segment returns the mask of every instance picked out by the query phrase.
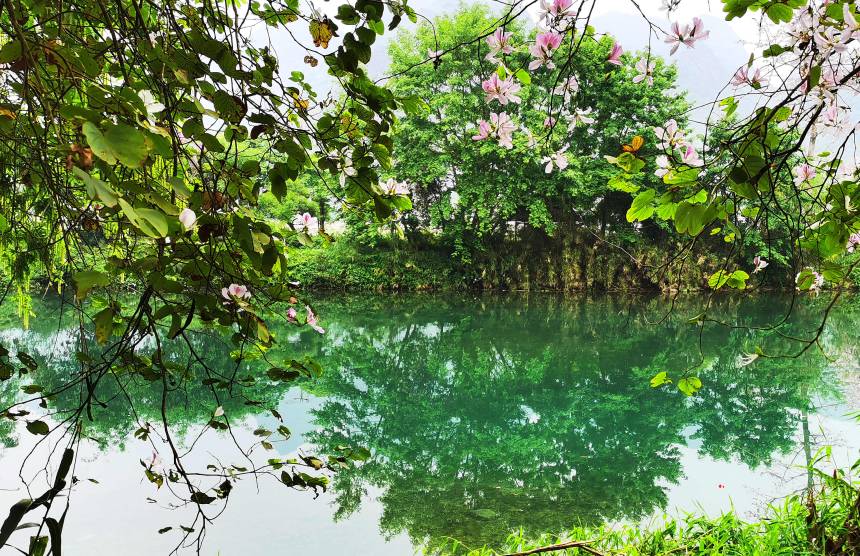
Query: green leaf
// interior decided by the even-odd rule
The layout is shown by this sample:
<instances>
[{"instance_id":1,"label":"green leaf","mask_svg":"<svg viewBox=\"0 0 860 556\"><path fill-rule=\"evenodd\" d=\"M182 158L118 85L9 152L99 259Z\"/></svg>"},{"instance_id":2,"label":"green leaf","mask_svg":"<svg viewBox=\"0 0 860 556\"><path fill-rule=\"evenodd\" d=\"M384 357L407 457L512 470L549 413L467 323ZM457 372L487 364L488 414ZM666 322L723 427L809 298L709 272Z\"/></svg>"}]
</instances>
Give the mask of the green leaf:
<instances>
[{"instance_id":1,"label":"green leaf","mask_svg":"<svg viewBox=\"0 0 860 556\"><path fill-rule=\"evenodd\" d=\"M682 166L675 169L670 169L663 177L664 183L668 185L677 185L693 183L697 181L701 169L694 167Z\"/></svg>"},{"instance_id":2,"label":"green leaf","mask_svg":"<svg viewBox=\"0 0 860 556\"><path fill-rule=\"evenodd\" d=\"M527 85L531 84L531 76L528 72L521 68L515 72L515 76L517 80L521 82L522 84Z\"/></svg>"},{"instance_id":3,"label":"green leaf","mask_svg":"<svg viewBox=\"0 0 860 556\"><path fill-rule=\"evenodd\" d=\"M793 14L792 8L780 3L773 3L765 9L765 14L770 18L772 22L777 24L781 22L788 23L792 20Z\"/></svg>"},{"instance_id":4,"label":"green leaf","mask_svg":"<svg viewBox=\"0 0 860 556\"><path fill-rule=\"evenodd\" d=\"M31 434L38 435L47 435L50 431L48 424L40 420L38 420L27 423L26 428Z\"/></svg>"},{"instance_id":5,"label":"green leaf","mask_svg":"<svg viewBox=\"0 0 860 556\"><path fill-rule=\"evenodd\" d=\"M667 372L663 371L655 375L650 381L650 385L652 388L656 388L668 383L671 383L672 381L668 376Z\"/></svg>"},{"instance_id":6,"label":"green leaf","mask_svg":"<svg viewBox=\"0 0 860 556\"><path fill-rule=\"evenodd\" d=\"M634 199L629 210L627 211L626 216L628 222L633 222L637 220L642 221L651 217L654 212L654 207L652 203L656 193L654 189L647 189L638 194Z\"/></svg>"},{"instance_id":7,"label":"green leaf","mask_svg":"<svg viewBox=\"0 0 860 556\"><path fill-rule=\"evenodd\" d=\"M156 209L144 208L137 208L135 210L138 216L146 220L157 233L157 237L165 237L168 233L168 220L164 213Z\"/></svg>"},{"instance_id":8,"label":"green leaf","mask_svg":"<svg viewBox=\"0 0 860 556\"><path fill-rule=\"evenodd\" d=\"M105 344L112 334L113 330L113 324L114 312L112 308L108 307L99 312L94 316L95 332L96 341L101 345Z\"/></svg>"},{"instance_id":9,"label":"green leaf","mask_svg":"<svg viewBox=\"0 0 860 556\"><path fill-rule=\"evenodd\" d=\"M679 380L677 384L678 389L686 395L691 396L697 392L702 386L702 381L697 377L686 377Z\"/></svg>"},{"instance_id":10,"label":"green leaf","mask_svg":"<svg viewBox=\"0 0 860 556\"><path fill-rule=\"evenodd\" d=\"M630 181L631 175L624 173L620 173L612 177L606 185L611 189L631 193L637 192L640 188L640 186Z\"/></svg>"},{"instance_id":11,"label":"green leaf","mask_svg":"<svg viewBox=\"0 0 860 556\"><path fill-rule=\"evenodd\" d=\"M108 184L103 181L92 176L80 168L74 166L73 173L84 182L89 197L94 200L98 200L108 207L113 207L117 205L118 196Z\"/></svg>"},{"instance_id":12,"label":"green leaf","mask_svg":"<svg viewBox=\"0 0 860 556\"><path fill-rule=\"evenodd\" d=\"M7 64L16 61L21 57L22 53L21 43L17 40L12 40L0 47L0 64Z\"/></svg>"},{"instance_id":13,"label":"green leaf","mask_svg":"<svg viewBox=\"0 0 860 556\"><path fill-rule=\"evenodd\" d=\"M82 130L89 146L95 155L110 165L116 164L117 160L106 139L99 128L91 122L87 121L82 125Z\"/></svg>"},{"instance_id":14,"label":"green leaf","mask_svg":"<svg viewBox=\"0 0 860 556\"><path fill-rule=\"evenodd\" d=\"M130 126L124 124L110 125L104 135L104 136L113 154L119 162L131 168L137 168L141 166L148 156L149 152L149 147L144 134L138 130Z\"/></svg>"},{"instance_id":15,"label":"green leaf","mask_svg":"<svg viewBox=\"0 0 860 556\"><path fill-rule=\"evenodd\" d=\"M125 124L110 124L104 134L95 123L87 121L82 125L82 130L90 147L95 155L110 165L114 165L117 161L130 168L139 168L149 155L150 146L145 135L135 128Z\"/></svg>"},{"instance_id":16,"label":"green leaf","mask_svg":"<svg viewBox=\"0 0 860 556\"><path fill-rule=\"evenodd\" d=\"M79 301L85 299L88 293L92 288L108 286L111 283L109 277L104 273L98 271L91 270L79 272L73 275L73 280L76 286L76 297Z\"/></svg>"}]
</instances>

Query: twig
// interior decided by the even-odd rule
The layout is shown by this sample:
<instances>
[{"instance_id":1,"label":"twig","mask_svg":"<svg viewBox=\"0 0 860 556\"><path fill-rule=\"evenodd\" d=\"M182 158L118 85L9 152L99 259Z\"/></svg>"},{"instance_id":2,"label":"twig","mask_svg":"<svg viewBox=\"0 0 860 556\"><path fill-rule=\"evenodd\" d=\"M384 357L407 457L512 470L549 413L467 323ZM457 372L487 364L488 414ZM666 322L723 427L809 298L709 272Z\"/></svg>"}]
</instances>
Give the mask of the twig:
<instances>
[{"instance_id":1,"label":"twig","mask_svg":"<svg viewBox=\"0 0 860 556\"><path fill-rule=\"evenodd\" d=\"M527 556L535 554L558 551L568 549L577 548L595 556L606 556L590 546L595 541L569 541L567 542L545 546L532 549L526 551L506 554L502 556Z\"/></svg>"}]
</instances>

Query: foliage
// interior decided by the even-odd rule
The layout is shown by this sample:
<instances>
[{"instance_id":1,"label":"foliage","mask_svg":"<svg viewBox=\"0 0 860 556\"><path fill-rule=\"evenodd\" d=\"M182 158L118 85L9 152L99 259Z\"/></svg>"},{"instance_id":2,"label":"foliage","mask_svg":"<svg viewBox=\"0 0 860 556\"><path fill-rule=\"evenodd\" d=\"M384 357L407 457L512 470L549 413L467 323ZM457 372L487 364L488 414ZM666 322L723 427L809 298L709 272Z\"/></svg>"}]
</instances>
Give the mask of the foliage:
<instances>
[{"instance_id":1,"label":"foliage","mask_svg":"<svg viewBox=\"0 0 860 556\"><path fill-rule=\"evenodd\" d=\"M821 489L808 496L793 495L780 502L769 505L759 520L748 522L735 512L729 512L715 518L691 513L679 519L667 519L657 527L641 528L630 525L604 525L596 527L575 527L560 535L530 536L523 531L511 533L498 550L487 548L472 548L455 540L448 541L445 547L432 553L441 555L492 556L507 554L522 556L528 554L542 553L571 556L587 553L600 555L621 554L632 556L651 556L674 553L731 554L739 556L789 555L858 554L857 531L859 526L857 513L858 485L846 478L845 472L839 471L836 478L824 476Z\"/></svg>"},{"instance_id":2,"label":"foliage","mask_svg":"<svg viewBox=\"0 0 860 556\"><path fill-rule=\"evenodd\" d=\"M25 353L3 354L5 370L17 359L37 381L25 387L28 397L0 408L2 419L26 420L26 430L69 448L55 452L63 471L42 495L15 507L7 524L13 529L25 514L41 512L41 525L29 544L59 554L62 518L51 513L54 497L66 495L67 456L81 439L81 419L93 417L98 383L131 376L162 385L152 393L161 396L199 381L210 388L209 413L222 406L210 380L227 381L232 394L236 374L188 373L187 364L169 359L166 341L185 342L193 355L192 322L229 330L236 358L263 357L302 373L315 366L274 350L279 342L261 309L280 301L301 309L302 317L289 316L289 326L306 325L322 331L312 310L296 300L286 282L285 245L307 239L307 229L273 224L259 208L261 194L283 199L290 184L312 169L322 181L339 175L347 161L353 170L345 182L344 201L356 207L370 207L381 220L405 206L403 201L378 189L379 173L390 164L394 113L412 106L369 79L364 68L376 37L416 14L404 4L365 0L342 6L335 21L293 0L243 3L173 0L145 2L5 0L0 7L0 252L5 277L17 287L26 317L31 276L41 274L59 289L72 286L79 337L76 352L77 370L55 385L39 375L39 364ZM184 530L185 540L201 539L218 506L230 495L230 466L216 465L204 481L190 481L181 453L169 442L171 469L164 474L180 487L171 490L198 510L194 525ZM296 47L306 52L303 68L327 71L345 91L339 101L313 89L299 67L282 67L268 33L294 37ZM291 487L318 481L308 474L283 470L279 481ZM79 408L61 417L54 405L62 394L78 400ZM112 396L112 411L128 411L124 396ZM148 356L138 349L143 337L155 343ZM158 417L169 440L172 426L164 412ZM6 545L11 533L4 524L0 546ZM261 405L267 400L249 397L244 402ZM319 465L297 462L313 472ZM259 179L266 159L266 182ZM309 37L315 48L302 46ZM122 297L130 289L137 297Z\"/></svg>"},{"instance_id":3,"label":"foliage","mask_svg":"<svg viewBox=\"0 0 860 556\"><path fill-rule=\"evenodd\" d=\"M628 196L607 186L613 168L602 156L614 152L635 133L677 116L681 122L689 104L675 88L676 69L655 58L654 85L644 89L631 82L632 68L614 71L604 62L614 40L609 36L584 38L572 56L573 45L562 46L556 55L570 61L562 68L531 79L519 72L522 102L502 107L533 129L547 129L539 139L523 132L516 136L511 149L490 141L471 140L476 121L497 110L484 102L480 76L494 72L494 63L486 60L483 42L457 49L456 45L468 43L476 29L492 28L496 19L483 5L474 5L399 35L390 47L392 88L399 95L419 95L428 103L424 111L404 117L396 124L394 173L411 184L414 209L404 220L407 236L423 227L437 228L442 240L460 261L477 266L515 231L512 226L540 231L534 244L545 243L575 230L593 229L597 237L611 238L626 245L656 240L661 234L651 228L637 231L624 220ZM565 72L576 73L576 89L563 93L565 102L573 94L578 102L591 107L592 124L572 124L556 113L551 126L544 127L548 107L540 101L562 82ZM546 173L546 145L553 140L565 144L565 169ZM514 45L522 45L533 39L535 33L517 21L504 27ZM418 65L427 51L439 48L452 51L434 64ZM529 54L519 49L504 59L509 67L525 66ZM648 131L644 153L656 153L654 134ZM632 67L641 55L625 55L625 61ZM645 176L641 181L648 185L656 178ZM558 105L561 95L553 100Z\"/></svg>"}]
</instances>

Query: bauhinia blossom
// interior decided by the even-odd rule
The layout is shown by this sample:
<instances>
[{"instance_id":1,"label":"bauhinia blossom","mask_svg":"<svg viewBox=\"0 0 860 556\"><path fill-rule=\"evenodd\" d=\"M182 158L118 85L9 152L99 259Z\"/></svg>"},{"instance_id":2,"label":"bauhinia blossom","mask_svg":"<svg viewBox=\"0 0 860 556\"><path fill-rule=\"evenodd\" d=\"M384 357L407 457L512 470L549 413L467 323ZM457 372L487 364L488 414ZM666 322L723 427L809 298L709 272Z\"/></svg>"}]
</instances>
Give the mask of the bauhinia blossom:
<instances>
[{"instance_id":1,"label":"bauhinia blossom","mask_svg":"<svg viewBox=\"0 0 860 556\"><path fill-rule=\"evenodd\" d=\"M759 89L767 86L768 81L761 76L761 68L756 68L754 73L750 74L746 67L741 67L736 72L731 80L731 84L736 87L746 85L750 85L755 89Z\"/></svg>"},{"instance_id":2,"label":"bauhinia blossom","mask_svg":"<svg viewBox=\"0 0 860 556\"><path fill-rule=\"evenodd\" d=\"M222 296L229 301L236 299L249 299L251 295L246 286L233 283L226 287L222 288L221 292Z\"/></svg>"},{"instance_id":3,"label":"bauhinia blossom","mask_svg":"<svg viewBox=\"0 0 860 556\"><path fill-rule=\"evenodd\" d=\"M826 55L833 52L840 53L847 51L847 44L851 37L851 33L839 33L834 27L830 27L822 31L817 31L814 35L814 41L819 50Z\"/></svg>"},{"instance_id":4,"label":"bauhinia blossom","mask_svg":"<svg viewBox=\"0 0 860 556\"><path fill-rule=\"evenodd\" d=\"M512 75L504 79L500 79L497 73L493 73L490 78L482 82L482 87L486 94L487 101L497 100L503 106L511 102L518 104L521 103L521 99L516 93L520 92L521 86L515 81Z\"/></svg>"},{"instance_id":5,"label":"bauhinia blossom","mask_svg":"<svg viewBox=\"0 0 860 556\"><path fill-rule=\"evenodd\" d=\"M565 145L562 149L543 158L541 162L546 163L545 170L547 174L551 173L554 166L559 170L563 170L568 166L569 162L566 155L566 151L569 145Z\"/></svg>"},{"instance_id":6,"label":"bauhinia blossom","mask_svg":"<svg viewBox=\"0 0 860 556\"><path fill-rule=\"evenodd\" d=\"M306 319L307 324L316 331L321 334L325 334L325 329L319 326L317 317L312 310L310 306L306 306L306 310L307 314Z\"/></svg>"},{"instance_id":7,"label":"bauhinia blossom","mask_svg":"<svg viewBox=\"0 0 860 556\"><path fill-rule=\"evenodd\" d=\"M578 79L574 76L570 76L553 89L553 93L559 95L563 95L565 102L570 102L571 96L579 91L579 84Z\"/></svg>"},{"instance_id":8,"label":"bauhinia blossom","mask_svg":"<svg viewBox=\"0 0 860 556\"><path fill-rule=\"evenodd\" d=\"M698 167L703 165L703 162L699 155L693 146L688 144L682 154L682 162L687 165L693 167Z\"/></svg>"},{"instance_id":9,"label":"bauhinia blossom","mask_svg":"<svg viewBox=\"0 0 860 556\"><path fill-rule=\"evenodd\" d=\"M591 117L592 108L582 109L577 108L571 115L567 116L568 124L568 130L573 131L579 124L588 125L595 122L595 118Z\"/></svg>"},{"instance_id":10,"label":"bauhinia blossom","mask_svg":"<svg viewBox=\"0 0 860 556\"><path fill-rule=\"evenodd\" d=\"M390 195L409 195L409 186L404 182L399 182L393 178L389 178L386 182L382 184L381 188L385 194Z\"/></svg>"},{"instance_id":11,"label":"bauhinia blossom","mask_svg":"<svg viewBox=\"0 0 860 556\"><path fill-rule=\"evenodd\" d=\"M638 74L632 78L633 83L639 83L645 80L649 86L653 86L654 79L653 74L655 67L655 62L649 61L642 57L636 64L635 68Z\"/></svg>"},{"instance_id":12,"label":"bauhinia blossom","mask_svg":"<svg viewBox=\"0 0 860 556\"><path fill-rule=\"evenodd\" d=\"M188 208L184 208L179 214L178 219L186 231L193 229L197 219L196 213L192 209Z\"/></svg>"},{"instance_id":13,"label":"bauhinia blossom","mask_svg":"<svg viewBox=\"0 0 860 556\"><path fill-rule=\"evenodd\" d=\"M551 58L553 53L560 45L563 37L558 33L554 31L549 31L538 34L534 43L530 48L530 52L534 59L530 63L528 67L531 72L545 65L549 69L554 69L555 65Z\"/></svg>"},{"instance_id":14,"label":"bauhinia blossom","mask_svg":"<svg viewBox=\"0 0 860 556\"><path fill-rule=\"evenodd\" d=\"M486 40L490 50L485 59L494 63L498 63L497 55L500 53L509 54L513 52L513 46L511 42L512 34L506 32L501 28L497 28L492 35L488 36Z\"/></svg>"},{"instance_id":15,"label":"bauhinia blossom","mask_svg":"<svg viewBox=\"0 0 860 556\"><path fill-rule=\"evenodd\" d=\"M607 59L607 63L619 66L623 65L620 58L624 51L622 46L618 43L614 42L611 50L609 55Z\"/></svg>"},{"instance_id":16,"label":"bauhinia blossom","mask_svg":"<svg viewBox=\"0 0 860 556\"><path fill-rule=\"evenodd\" d=\"M854 253L855 249L860 245L860 232L855 232L849 236L848 242L846 246L847 253Z\"/></svg>"},{"instance_id":17,"label":"bauhinia blossom","mask_svg":"<svg viewBox=\"0 0 860 556\"><path fill-rule=\"evenodd\" d=\"M754 269L752 273L757 273L767 267L769 263L763 258L759 256L755 256L753 260Z\"/></svg>"},{"instance_id":18,"label":"bauhinia blossom","mask_svg":"<svg viewBox=\"0 0 860 556\"><path fill-rule=\"evenodd\" d=\"M479 121L478 126L478 133L471 138L474 140L483 140L493 136L498 137L499 145L509 149L513 148L512 137L513 132L516 130L516 126L510 117L504 112L500 113L491 113L490 122L483 120Z\"/></svg>"},{"instance_id":19,"label":"bauhinia blossom","mask_svg":"<svg viewBox=\"0 0 860 556\"><path fill-rule=\"evenodd\" d=\"M683 130L680 129L677 123L674 119L670 119L665 123L663 127L655 127L654 130L657 137L661 142L661 148L664 150L674 150L675 148L686 147L686 141Z\"/></svg>"},{"instance_id":20,"label":"bauhinia blossom","mask_svg":"<svg viewBox=\"0 0 860 556\"><path fill-rule=\"evenodd\" d=\"M703 23L699 17L694 17L692 25L681 26L676 22L672 24L670 31L664 39L665 43L672 45L670 55L674 55L682 43L689 48L693 48L697 41L708 38L710 32L704 30Z\"/></svg>"},{"instance_id":21,"label":"bauhinia blossom","mask_svg":"<svg viewBox=\"0 0 860 556\"><path fill-rule=\"evenodd\" d=\"M817 174L816 170L808 164L804 163L795 167L793 170L795 177L794 181L795 185L799 185L810 180L814 179Z\"/></svg>"},{"instance_id":22,"label":"bauhinia blossom","mask_svg":"<svg viewBox=\"0 0 860 556\"><path fill-rule=\"evenodd\" d=\"M316 232L318 228L318 219L306 212L302 214L295 214L292 224L297 231L311 234Z\"/></svg>"},{"instance_id":23,"label":"bauhinia blossom","mask_svg":"<svg viewBox=\"0 0 860 556\"><path fill-rule=\"evenodd\" d=\"M557 22L560 22L566 19L574 19L577 15L577 11L572 8L573 0L540 0L538 12L538 20L551 25Z\"/></svg>"},{"instance_id":24,"label":"bauhinia blossom","mask_svg":"<svg viewBox=\"0 0 860 556\"><path fill-rule=\"evenodd\" d=\"M856 39L860 39L860 25L857 20L854 10L854 7L851 3L847 2L843 4L843 20L847 27L843 34L847 34L851 38Z\"/></svg>"},{"instance_id":25,"label":"bauhinia blossom","mask_svg":"<svg viewBox=\"0 0 860 556\"><path fill-rule=\"evenodd\" d=\"M661 177L661 178L669 172L669 158L665 155L660 155L655 158L655 164L658 166L654 173L656 177Z\"/></svg>"}]
</instances>

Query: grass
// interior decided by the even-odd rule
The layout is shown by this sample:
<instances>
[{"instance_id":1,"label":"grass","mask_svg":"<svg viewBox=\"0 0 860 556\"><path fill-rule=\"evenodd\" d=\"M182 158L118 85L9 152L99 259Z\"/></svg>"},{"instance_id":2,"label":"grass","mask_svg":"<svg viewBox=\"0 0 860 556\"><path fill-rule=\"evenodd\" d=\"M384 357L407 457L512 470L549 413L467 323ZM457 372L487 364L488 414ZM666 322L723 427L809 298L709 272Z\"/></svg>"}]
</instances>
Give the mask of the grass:
<instances>
[{"instance_id":1,"label":"grass","mask_svg":"<svg viewBox=\"0 0 860 556\"><path fill-rule=\"evenodd\" d=\"M496 550L488 547L469 549L453 539L424 553L433 555L483 556L547 554L556 555L629 556L710 555L754 556L778 555L811 556L860 555L860 485L848 479L846 473L839 471L831 475L816 472L818 485L810 492L791 496L769 506L758 521L746 521L732 511L715 518L691 514L680 520L668 520L654 528L640 528L628 525L591 528L574 528L561 535L545 535L533 538L520 531L511 534Z\"/></svg>"}]
</instances>

